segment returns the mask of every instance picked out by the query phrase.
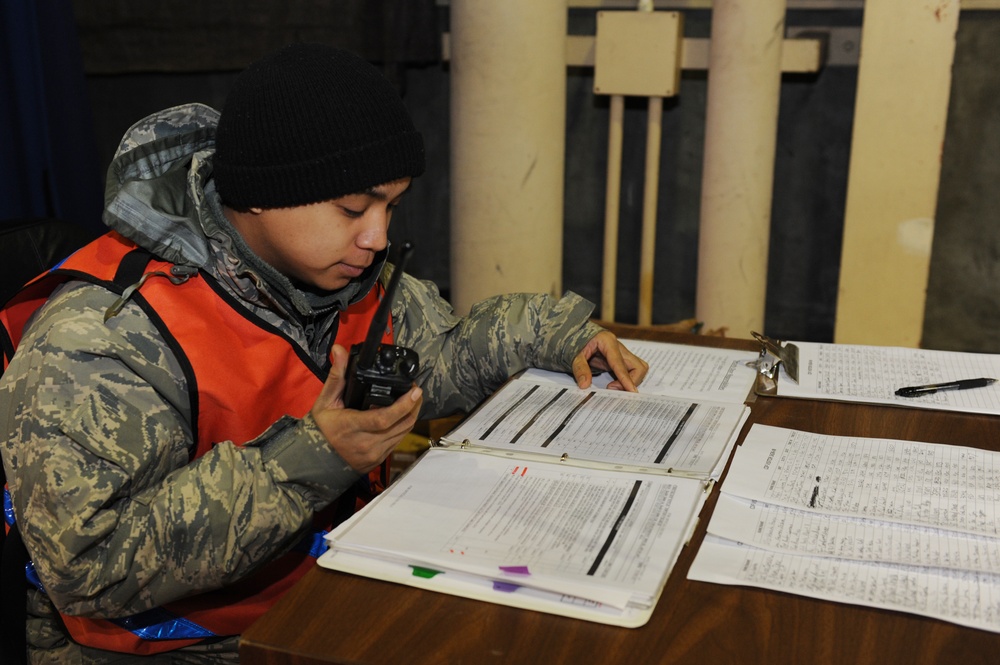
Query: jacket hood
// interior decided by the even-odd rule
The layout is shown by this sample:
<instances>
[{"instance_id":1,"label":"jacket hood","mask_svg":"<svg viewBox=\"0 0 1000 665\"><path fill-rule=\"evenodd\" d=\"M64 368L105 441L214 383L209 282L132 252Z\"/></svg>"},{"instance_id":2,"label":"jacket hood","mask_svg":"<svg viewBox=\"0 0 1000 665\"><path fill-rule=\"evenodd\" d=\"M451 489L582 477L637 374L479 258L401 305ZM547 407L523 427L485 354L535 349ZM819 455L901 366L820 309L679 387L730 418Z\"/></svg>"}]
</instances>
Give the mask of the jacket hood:
<instances>
[{"instance_id":1,"label":"jacket hood","mask_svg":"<svg viewBox=\"0 0 1000 665\"><path fill-rule=\"evenodd\" d=\"M209 245L199 217L204 213L204 188L211 173L211 159L219 112L203 104L186 104L155 113L137 122L125 134L108 169L103 220L107 226L158 256L173 263L202 268L210 261Z\"/></svg>"},{"instance_id":2,"label":"jacket hood","mask_svg":"<svg viewBox=\"0 0 1000 665\"><path fill-rule=\"evenodd\" d=\"M125 134L108 169L103 220L107 226L166 261L214 273L216 258L208 236L218 233L219 223L213 215L211 200L216 205L212 176L212 163L219 112L205 105L193 103L173 107L148 116L137 122ZM386 259L387 251L382 251L361 278L333 296L336 308L340 309L365 296L378 278ZM297 311L306 316L314 311L307 296L283 279L276 279L278 289Z\"/></svg>"}]
</instances>

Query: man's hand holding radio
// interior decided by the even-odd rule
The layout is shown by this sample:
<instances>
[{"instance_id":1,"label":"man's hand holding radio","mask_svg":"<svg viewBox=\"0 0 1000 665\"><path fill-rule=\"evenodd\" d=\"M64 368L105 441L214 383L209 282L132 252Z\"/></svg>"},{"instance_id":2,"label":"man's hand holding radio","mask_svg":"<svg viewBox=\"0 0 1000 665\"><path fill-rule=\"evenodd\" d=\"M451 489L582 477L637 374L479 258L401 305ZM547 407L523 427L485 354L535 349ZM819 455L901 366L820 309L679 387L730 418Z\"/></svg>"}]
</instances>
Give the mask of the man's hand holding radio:
<instances>
[{"instance_id":1,"label":"man's hand holding radio","mask_svg":"<svg viewBox=\"0 0 1000 665\"><path fill-rule=\"evenodd\" d=\"M390 405L362 411L344 408L344 389L347 379L348 351L337 344L333 348L333 363L325 384L311 410L311 414L321 431L340 456L354 469L360 473L366 473L382 462L414 426L422 404L422 390L415 386Z\"/></svg>"}]
</instances>

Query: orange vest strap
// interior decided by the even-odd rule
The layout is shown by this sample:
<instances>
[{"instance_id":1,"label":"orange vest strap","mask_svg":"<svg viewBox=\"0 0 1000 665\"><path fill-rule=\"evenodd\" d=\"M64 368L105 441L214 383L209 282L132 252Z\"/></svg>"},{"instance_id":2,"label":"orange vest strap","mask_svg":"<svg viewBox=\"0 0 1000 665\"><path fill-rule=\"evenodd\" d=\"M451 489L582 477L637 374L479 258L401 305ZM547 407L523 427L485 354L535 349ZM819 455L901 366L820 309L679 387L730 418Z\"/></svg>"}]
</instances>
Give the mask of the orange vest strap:
<instances>
[{"instance_id":1,"label":"orange vest strap","mask_svg":"<svg viewBox=\"0 0 1000 665\"><path fill-rule=\"evenodd\" d=\"M219 441L232 441L239 446L255 438L285 414L302 418L311 408L323 384L322 370L295 342L233 301L215 281L200 273L178 285L165 278L151 277L131 296L151 318L186 370L197 442L193 457L201 456ZM147 654L182 648L210 636L238 635L269 608L315 563L310 554L294 550L254 574L224 589L194 596L134 617L112 621L63 616L66 626L76 641L93 647L127 653ZM135 245L112 231L81 249L59 268L29 285L0 315L15 349L30 315L43 304L57 284L72 279L86 279L121 293L121 286L113 281ZM379 283L364 298L341 312L334 342L347 347L363 342L384 290ZM389 460L368 475L373 494L384 488L389 464ZM199 637L179 640L173 628L180 624L206 632ZM145 273L171 271L172 263L143 259ZM393 342L391 321L383 335L383 343Z\"/></svg>"}]
</instances>

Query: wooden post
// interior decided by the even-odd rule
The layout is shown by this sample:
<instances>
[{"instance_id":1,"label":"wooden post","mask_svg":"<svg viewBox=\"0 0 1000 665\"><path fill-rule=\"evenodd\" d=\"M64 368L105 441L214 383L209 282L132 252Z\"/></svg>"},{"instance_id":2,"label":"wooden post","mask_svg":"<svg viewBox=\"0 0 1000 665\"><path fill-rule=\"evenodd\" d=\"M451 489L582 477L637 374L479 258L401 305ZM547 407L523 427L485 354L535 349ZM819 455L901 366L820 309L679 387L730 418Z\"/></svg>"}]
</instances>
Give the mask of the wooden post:
<instances>
[{"instance_id":1,"label":"wooden post","mask_svg":"<svg viewBox=\"0 0 1000 665\"><path fill-rule=\"evenodd\" d=\"M842 252L834 342L917 347L921 339L936 205L960 3L956 0L926 3L903 0L882 0L865 4Z\"/></svg>"},{"instance_id":2,"label":"wooden post","mask_svg":"<svg viewBox=\"0 0 1000 665\"><path fill-rule=\"evenodd\" d=\"M623 144L624 95L610 95L608 152L606 182L605 217L602 281L601 320L608 321L615 321L616 279L619 226L620 192Z\"/></svg>"}]
</instances>

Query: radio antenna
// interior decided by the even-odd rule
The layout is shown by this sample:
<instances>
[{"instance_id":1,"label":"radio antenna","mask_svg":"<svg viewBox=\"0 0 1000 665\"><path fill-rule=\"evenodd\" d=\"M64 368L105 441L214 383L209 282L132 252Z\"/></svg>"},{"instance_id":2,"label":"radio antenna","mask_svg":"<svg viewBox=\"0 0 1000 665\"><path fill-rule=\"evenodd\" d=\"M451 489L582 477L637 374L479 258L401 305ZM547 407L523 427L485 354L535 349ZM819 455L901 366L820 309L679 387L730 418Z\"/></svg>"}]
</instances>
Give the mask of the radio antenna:
<instances>
[{"instance_id":1,"label":"radio antenna","mask_svg":"<svg viewBox=\"0 0 1000 665\"><path fill-rule=\"evenodd\" d=\"M395 265L389 283L377 309L362 347L358 353L357 366L362 369L369 369L373 364L386 327L391 309L391 302L400 279L413 248L411 242L405 241L402 245L398 261Z\"/></svg>"}]
</instances>

